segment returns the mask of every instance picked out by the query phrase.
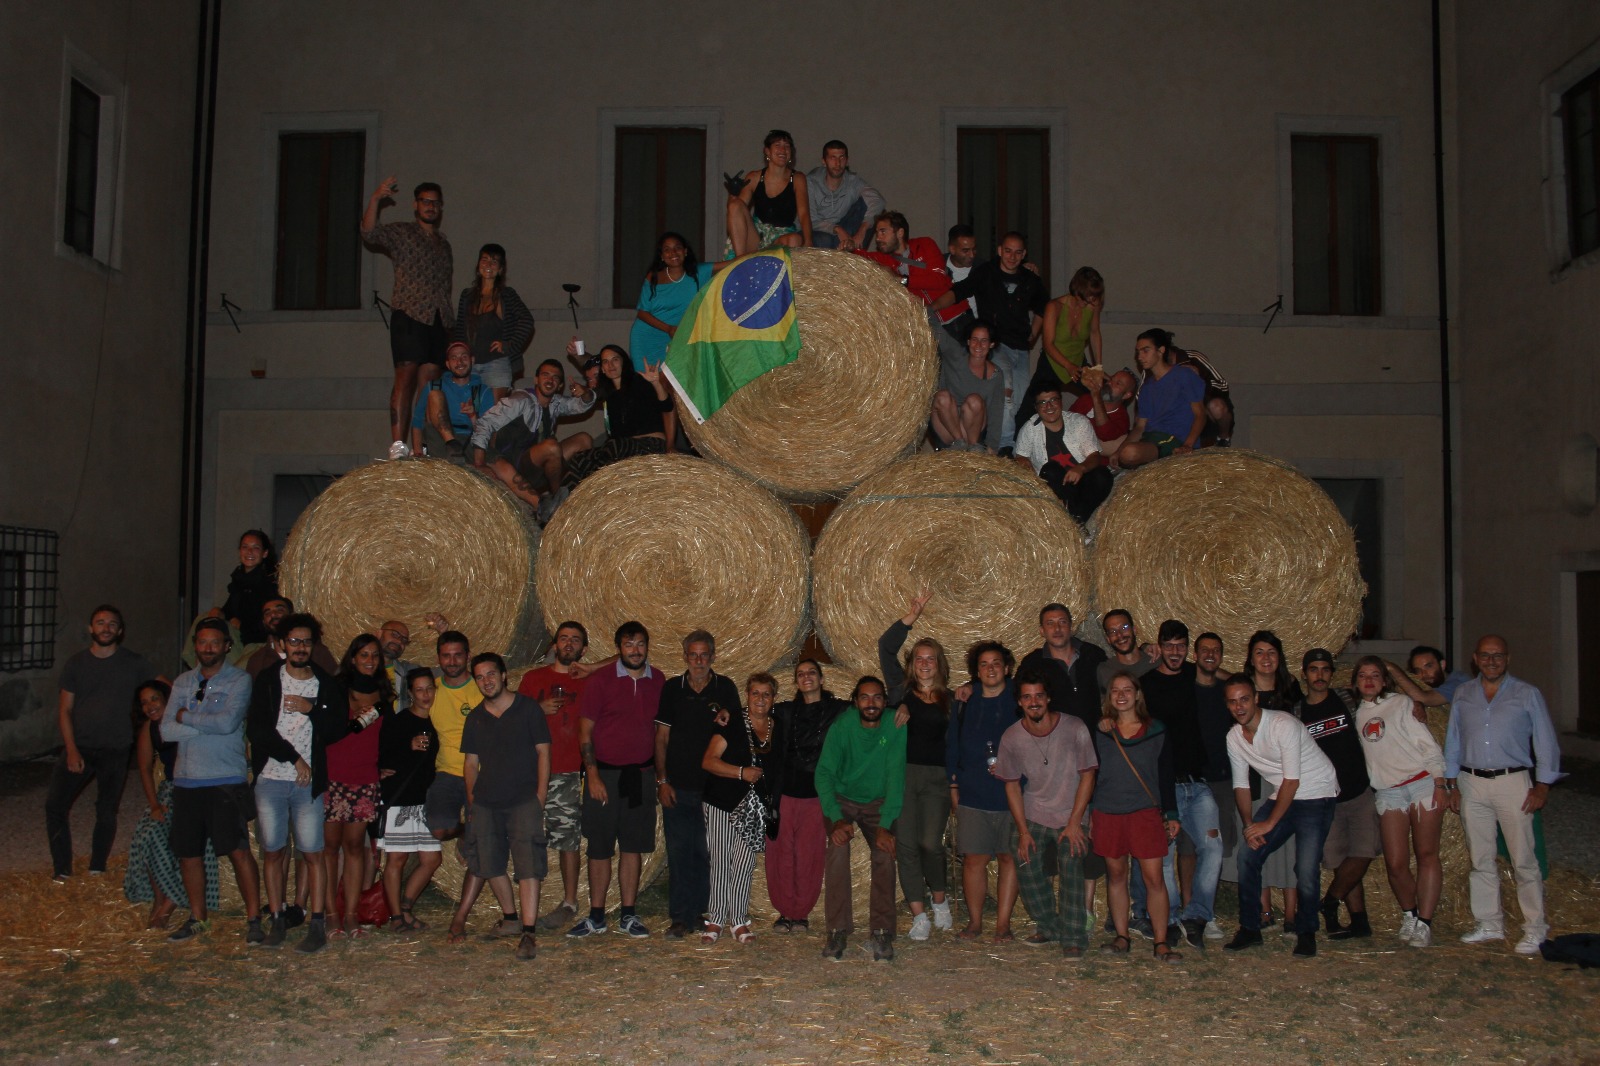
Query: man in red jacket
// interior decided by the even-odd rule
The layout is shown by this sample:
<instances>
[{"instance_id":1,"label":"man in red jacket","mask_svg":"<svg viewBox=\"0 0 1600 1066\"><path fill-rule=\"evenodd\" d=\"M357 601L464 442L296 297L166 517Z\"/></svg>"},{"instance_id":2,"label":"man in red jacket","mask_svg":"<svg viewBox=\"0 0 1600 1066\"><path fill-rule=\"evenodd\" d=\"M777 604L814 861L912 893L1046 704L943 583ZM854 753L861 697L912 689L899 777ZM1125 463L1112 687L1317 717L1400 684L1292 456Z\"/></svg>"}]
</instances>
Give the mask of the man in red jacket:
<instances>
[{"instance_id":1,"label":"man in red jacket","mask_svg":"<svg viewBox=\"0 0 1600 1066\"><path fill-rule=\"evenodd\" d=\"M909 225L904 215L896 211L885 211L874 219L874 251L859 250L855 253L877 262L898 276L902 284L926 305L930 305L949 289L951 282L945 267L943 254L934 240L926 237L909 238Z\"/></svg>"}]
</instances>

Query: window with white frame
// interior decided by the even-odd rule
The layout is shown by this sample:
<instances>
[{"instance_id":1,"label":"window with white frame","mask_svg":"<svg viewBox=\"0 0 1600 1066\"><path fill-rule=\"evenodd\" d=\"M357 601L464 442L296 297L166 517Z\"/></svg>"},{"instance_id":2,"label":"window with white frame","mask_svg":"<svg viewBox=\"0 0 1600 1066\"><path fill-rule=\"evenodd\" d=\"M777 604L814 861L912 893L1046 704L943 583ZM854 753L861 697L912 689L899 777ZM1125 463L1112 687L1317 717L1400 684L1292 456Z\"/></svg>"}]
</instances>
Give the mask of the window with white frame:
<instances>
[{"instance_id":1,"label":"window with white frame","mask_svg":"<svg viewBox=\"0 0 1600 1066\"><path fill-rule=\"evenodd\" d=\"M125 88L81 53L69 46L63 68L58 176L58 249L62 254L83 256L108 266L116 266L123 116Z\"/></svg>"}]
</instances>

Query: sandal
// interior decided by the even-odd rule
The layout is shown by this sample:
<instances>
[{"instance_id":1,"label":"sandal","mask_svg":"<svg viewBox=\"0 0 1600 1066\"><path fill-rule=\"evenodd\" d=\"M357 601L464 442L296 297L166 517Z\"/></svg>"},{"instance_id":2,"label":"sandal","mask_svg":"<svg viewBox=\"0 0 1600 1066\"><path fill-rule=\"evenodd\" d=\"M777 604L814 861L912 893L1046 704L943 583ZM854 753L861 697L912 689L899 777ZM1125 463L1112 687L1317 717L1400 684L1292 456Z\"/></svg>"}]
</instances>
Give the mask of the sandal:
<instances>
[{"instance_id":1,"label":"sandal","mask_svg":"<svg viewBox=\"0 0 1600 1066\"><path fill-rule=\"evenodd\" d=\"M408 908L402 912L407 923L408 932L424 932L428 927L427 923L415 917Z\"/></svg>"},{"instance_id":2,"label":"sandal","mask_svg":"<svg viewBox=\"0 0 1600 1066\"><path fill-rule=\"evenodd\" d=\"M734 927L731 934L736 941L741 944L750 944L755 938L749 923L745 923Z\"/></svg>"},{"instance_id":3,"label":"sandal","mask_svg":"<svg viewBox=\"0 0 1600 1066\"><path fill-rule=\"evenodd\" d=\"M447 944L457 944L465 942L467 938L467 933L463 926L453 924L450 928L447 935Z\"/></svg>"},{"instance_id":4,"label":"sandal","mask_svg":"<svg viewBox=\"0 0 1600 1066\"><path fill-rule=\"evenodd\" d=\"M706 921L701 932L701 942L704 944L714 944L719 938L721 934L721 926L716 923L710 921Z\"/></svg>"},{"instance_id":5,"label":"sandal","mask_svg":"<svg viewBox=\"0 0 1600 1066\"><path fill-rule=\"evenodd\" d=\"M1165 941L1154 942L1153 949L1154 957L1159 961L1165 963L1177 963L1182 961L1182 955L1169 947Z\"/></svg>"},{"instance_id":6,"label":"sandal","mask_svg":"<svg viewBox=\"0 0 1600 1066\"><path fill-rule=\"evenodd\" d=\"M977 930L964 928L955 934L955 939L966 941L975 941L981 938L981 929Z\"/></svg>"},{"instance_id":7,"label":"sandal","mask_svg":"<svg viewBox=\"0 0 1600 1066\"><path fill-rule=\"evenodd\" d=\"M392 933L403 933L412 931L412 927L403 915L398 914L391 917L385 927L385 931Z\"/></svg>"},{"instance_id":8,"label":"sandal","mask_svg":"<svg viewBox=\"0 0 1600 1066\"><path fill-rule=\"evenodd\" d=\"M335 940L348 938L349 935L346 930L339 926L335 926L327 931L327 938L330 942Z\"/></svg>"},{"instance_id":9,"label":"sandal","mask_svg":"<svg viewBox=\"0 0 1600 1066\"><path fill-rule=\"evenodd\" d=\"M1012 931L1008 930L1004 932L998 933L993 937L993 943L1001 943L1014 941L1015 937Z\"/></svg>"},{"instance_id":10,"label":"sandal","mask_svg":"<svg viewBox=\"0 0 1600 1066\"><path fill-rule=\"evenodd\" d=\"M1132 944L1127 935L1116 934L1113 939L1102 946L1101 954L1128 954Z\"/></svg>"}]
</instances>

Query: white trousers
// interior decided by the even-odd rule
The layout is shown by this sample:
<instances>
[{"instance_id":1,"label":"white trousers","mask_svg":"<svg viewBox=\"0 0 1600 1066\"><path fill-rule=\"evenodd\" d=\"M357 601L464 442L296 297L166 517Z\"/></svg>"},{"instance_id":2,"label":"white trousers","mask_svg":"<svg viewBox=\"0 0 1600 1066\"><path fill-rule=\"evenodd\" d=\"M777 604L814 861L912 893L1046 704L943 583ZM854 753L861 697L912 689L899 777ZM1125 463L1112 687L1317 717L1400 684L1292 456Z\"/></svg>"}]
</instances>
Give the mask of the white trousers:
<instances>
[{"instance_id":1,"label":"white trousers","mask_svg":"<svg viewBox=\"0 0 1600 1066\"><path fill-rule=\"evenodd\" d=\"M1491 928L1504 931L1504 924L1497 859L1497 828L1503 833L1514 872L1525 935L1537 934L1542 940L1549 929L1545 919L1543 885L1535 850L1532 814L1521 810L1532 783L1530 772L1522 771L1493 778L1479 778L1463 769L1457 780L1461 799L1461 815L1473 865L1470 881L1470 899L1475 920Z\"/></svg>"}]
</instances>

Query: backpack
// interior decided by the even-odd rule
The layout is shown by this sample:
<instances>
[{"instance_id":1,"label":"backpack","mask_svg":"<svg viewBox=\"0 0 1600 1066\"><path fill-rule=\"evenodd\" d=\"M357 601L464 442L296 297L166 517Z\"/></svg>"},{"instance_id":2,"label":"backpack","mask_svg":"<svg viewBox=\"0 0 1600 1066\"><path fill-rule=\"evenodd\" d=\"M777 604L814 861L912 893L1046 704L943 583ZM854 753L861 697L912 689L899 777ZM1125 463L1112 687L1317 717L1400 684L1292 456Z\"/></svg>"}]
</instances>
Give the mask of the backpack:
<instances>
[{"instance_id":1,"label":"backpack","mask_svg":"<svg viewBox=\"0 0 1600 1066\"><path fill-rule=\"evenodd\" d=\"M1546 940L1540 945L1540 952L1546 961L1556 963L1574 963L1583 969L1600 967L1600 934L1590 933L1573 933Z\"/></svg>"}]
</instances>

